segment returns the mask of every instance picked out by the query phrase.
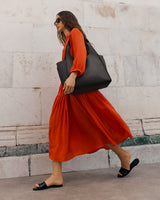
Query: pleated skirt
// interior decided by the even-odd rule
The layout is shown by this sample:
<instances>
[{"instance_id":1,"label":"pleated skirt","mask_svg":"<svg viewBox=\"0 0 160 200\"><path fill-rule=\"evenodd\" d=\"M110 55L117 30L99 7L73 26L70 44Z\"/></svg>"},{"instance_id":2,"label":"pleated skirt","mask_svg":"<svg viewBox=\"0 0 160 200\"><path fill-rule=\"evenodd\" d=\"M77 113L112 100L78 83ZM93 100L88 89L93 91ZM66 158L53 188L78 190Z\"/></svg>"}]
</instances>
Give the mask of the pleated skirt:
<instances>
[{"instance_id":1,"label":"pleated skirt","mask_svg":"<svg viewBox=\"0 0 160 200\"><path fill-rule=\"evenodd\" d=\"M109 150L106 144L110 144L114 146L121 143L128 138L134 138L128 126L115 109L112 105L103 95L99 90L78 94L73 94L65 95L64 93L62 84L60 84L58 92L53 104L49 122L49 158L54 161L59 161L61 162L69 160L78 155L93 153L102 148Z\"/></svg>"}]
</instances>

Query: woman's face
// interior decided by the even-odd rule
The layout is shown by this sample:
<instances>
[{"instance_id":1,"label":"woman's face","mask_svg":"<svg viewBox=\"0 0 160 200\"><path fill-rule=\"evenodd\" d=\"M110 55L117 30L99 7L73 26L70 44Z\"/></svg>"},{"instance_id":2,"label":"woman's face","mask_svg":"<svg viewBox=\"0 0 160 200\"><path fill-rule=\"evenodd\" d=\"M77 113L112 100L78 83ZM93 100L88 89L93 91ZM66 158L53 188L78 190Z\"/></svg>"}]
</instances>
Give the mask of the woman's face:
<instances>
[{"instance_id":1,"label":"woman's face","mask_svg":"<svg viewBox=\"0 0 160 200\"><path fill-rule=\"evenodd\" d=\"M56 27L59 32L63 32L65 28L64 25L60 19L58 23L57 21L55 24ZM56 20L60 18L61 19L59 15L56 15Z\"/></svg>"}]
</instances>

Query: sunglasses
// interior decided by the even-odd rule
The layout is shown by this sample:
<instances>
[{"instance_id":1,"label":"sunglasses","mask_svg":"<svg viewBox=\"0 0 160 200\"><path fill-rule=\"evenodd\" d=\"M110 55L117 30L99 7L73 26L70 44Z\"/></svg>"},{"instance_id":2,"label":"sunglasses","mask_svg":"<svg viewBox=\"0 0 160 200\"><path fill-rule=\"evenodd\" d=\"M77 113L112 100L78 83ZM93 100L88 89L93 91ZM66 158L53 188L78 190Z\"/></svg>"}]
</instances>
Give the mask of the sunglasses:
<instances>
[{"instance_id":1,"label":"sunglasses","mask_svg":"<svg viewBox=\"0 0 160 200\"><path fill-rule=\"evenodd\" d=\"M62 20L58 17L54 23L55 26L57 22L57 24Z\"/></svg>"}]
</instances>

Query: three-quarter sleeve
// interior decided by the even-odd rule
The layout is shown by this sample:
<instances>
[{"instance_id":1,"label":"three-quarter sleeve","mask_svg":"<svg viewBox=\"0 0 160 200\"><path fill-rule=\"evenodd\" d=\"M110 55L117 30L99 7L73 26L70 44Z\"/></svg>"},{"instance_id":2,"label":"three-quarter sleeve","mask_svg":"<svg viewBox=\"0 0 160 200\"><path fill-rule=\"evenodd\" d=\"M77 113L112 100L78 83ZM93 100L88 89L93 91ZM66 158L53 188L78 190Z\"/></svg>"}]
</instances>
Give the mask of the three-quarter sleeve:
<instances>
[{"instance_id":1,"label":"three-quarter sleeve","mask_svg":"<svg viewBox=\"0 0 160 200\"><path fill-rule=\"evenodd\" d=\"M78 28L74 28L72 31L72 33L70 39L70 45L72 48L72 52L74 60L73 59L73 64L71 68L70 73L74 71L79 71L77 76L79 77L80 76L84 73L85 69L87 54L84 38L83 34L81 32Z\"/></svg>"}]
</instances>

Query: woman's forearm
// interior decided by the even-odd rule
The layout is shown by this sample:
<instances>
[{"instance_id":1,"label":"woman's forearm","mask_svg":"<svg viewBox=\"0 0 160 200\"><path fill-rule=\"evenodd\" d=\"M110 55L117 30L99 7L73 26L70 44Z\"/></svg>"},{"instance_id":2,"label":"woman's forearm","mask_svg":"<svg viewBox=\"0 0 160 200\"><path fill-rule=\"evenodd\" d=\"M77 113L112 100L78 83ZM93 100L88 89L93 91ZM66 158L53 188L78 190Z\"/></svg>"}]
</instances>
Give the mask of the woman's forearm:
<instances>
[{"instance_id":1,"label":"woman's forearm","mask_svg":"<svg viewBox=\"0 0 160 200\"><path fill-rule=\"evenodd\" d=\"M70 76L74 78L76 78L79 72L80 71L74 71L72 72L71 72Z\"/></svg>"}]
</instances>

